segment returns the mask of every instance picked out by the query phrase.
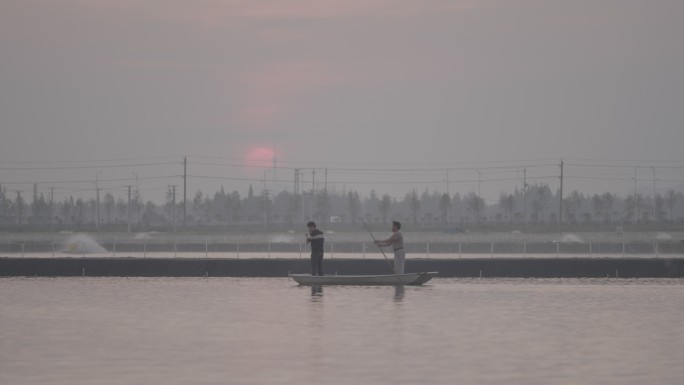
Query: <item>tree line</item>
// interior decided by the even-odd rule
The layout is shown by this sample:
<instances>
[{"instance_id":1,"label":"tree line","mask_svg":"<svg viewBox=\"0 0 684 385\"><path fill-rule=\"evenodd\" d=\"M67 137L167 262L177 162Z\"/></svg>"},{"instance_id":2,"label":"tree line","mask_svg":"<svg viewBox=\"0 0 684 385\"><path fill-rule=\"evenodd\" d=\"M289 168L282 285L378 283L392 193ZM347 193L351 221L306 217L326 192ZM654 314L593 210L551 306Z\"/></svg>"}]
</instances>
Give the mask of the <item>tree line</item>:
<instances>
[{"instance_id":1,"label":"tree line","mask_svg":"<svg viewBox=\"0 0 684 385\"><path fill-rule=\"evenodd\" d=\"M501 192L497 201L487 201L474 192L449 194L426 190L419 192L413 189L400 198L372 191L364 197L355 191L330 192L326 190L296 194L285 190L273 195L265 189L257 193L250 187L245 197L236 191L228 192L223 188L211 194L198 191L188 199L187 208L168 191L164 203L144 202L139 194L133 193L131 200L115 197L109 192L105 193L100 201L94 197L87 199L70 196L58 202L48 197L34 186L33 195L27 200L19 193L11 194L0 185L0 224L20 226L28 225L70 227L132 224L145 227L181 224L189 226L250 224L268 226L303 222L313 220L324 223L354 224L363 222L374 223L387 223L394 219L420 226L457 226L476 223L509 224L518 223L569 223L585 224L644 223L671 223L684 221L681 204L684 200L682 193L671 190L655 197L633 194L624 197L610 192L587 195L575 190L564 196L561 204L559 191L553 192L547 184L535 184L511 192Z\"/></svg>"}]
</instances>

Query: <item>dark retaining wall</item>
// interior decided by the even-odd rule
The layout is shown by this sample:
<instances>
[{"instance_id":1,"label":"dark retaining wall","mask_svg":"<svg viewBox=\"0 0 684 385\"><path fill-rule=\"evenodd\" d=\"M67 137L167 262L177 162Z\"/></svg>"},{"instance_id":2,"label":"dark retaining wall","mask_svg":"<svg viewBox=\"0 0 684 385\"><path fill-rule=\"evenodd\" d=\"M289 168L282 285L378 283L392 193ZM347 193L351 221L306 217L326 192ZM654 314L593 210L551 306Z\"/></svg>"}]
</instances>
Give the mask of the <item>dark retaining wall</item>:
<instances>
[{"instance_id":1,"label":"dark retaining wall","mask_svg":"<svg viewBox=\"0 0 684 385\"><path fill-rule=\"evenodd\" d=\"M164 259L112 258L0 258L0 276L117 276L176 277L194 276L249 277L284 277L290 273L309 273L309 263L308 259L192 259L170 258ZM637 278L656 277L684 278L684 258L654 258L650 259L616 258L605 259L597 258L574 258L570 259L556 258L538 259L489 258L485 259L430 259L406 260L406 272L429 271L438 271L441 277L605 277ZM386 260L353 259L331 259L323 261L325 274L392 274Z\"/></svg>"}]
</instances>

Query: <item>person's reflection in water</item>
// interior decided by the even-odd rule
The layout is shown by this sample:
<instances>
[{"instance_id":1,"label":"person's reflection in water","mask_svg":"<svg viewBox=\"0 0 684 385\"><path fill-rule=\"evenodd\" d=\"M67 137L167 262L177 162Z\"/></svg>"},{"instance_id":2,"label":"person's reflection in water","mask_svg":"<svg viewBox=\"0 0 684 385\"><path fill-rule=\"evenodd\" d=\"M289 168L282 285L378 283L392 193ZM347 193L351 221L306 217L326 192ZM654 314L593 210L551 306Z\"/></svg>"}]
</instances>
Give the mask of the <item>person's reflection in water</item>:
<instances>
[{"instance_id":1,"label":"person's reflection in water","mask_svg":"<svg viewBox=\"0 0 684 385\"><path fill-rule=\"evenodd\" d=\"M323 292L322 285L312 285L311 288L311 295L314 296L322 296L323 294Z\"/></svg>"},{"instance_id":2,"label":"person's reflection in water","mask_svg":"<svg viewBox=\"0 0 684 385\"><path fill-rule=\"evenodd\" d=\"M404 286L402 285L396 285L395 288L395 293L394 298L395 302L400 302L403 300L404 296L404 291L405 293Z\"/></svg>"}]
</instances>

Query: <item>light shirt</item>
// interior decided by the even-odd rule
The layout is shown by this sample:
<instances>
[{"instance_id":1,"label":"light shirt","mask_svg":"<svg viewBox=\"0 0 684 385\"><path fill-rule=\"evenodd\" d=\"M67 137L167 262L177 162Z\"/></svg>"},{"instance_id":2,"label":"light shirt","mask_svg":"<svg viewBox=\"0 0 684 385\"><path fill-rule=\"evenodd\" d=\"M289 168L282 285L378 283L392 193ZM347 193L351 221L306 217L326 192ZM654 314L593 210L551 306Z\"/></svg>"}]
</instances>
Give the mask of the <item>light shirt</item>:
<instances>
[{"instance_id":1,"label":"light shirt","mask_svg":"<svg viewBox=\"0 0 684 385\"><path fill-rule=\"evenodd\" d=\"M390 238L393 250L401 249L404 247L403 240L403 236L400 231L395 231Z\"/></svg>"}]
</instances>

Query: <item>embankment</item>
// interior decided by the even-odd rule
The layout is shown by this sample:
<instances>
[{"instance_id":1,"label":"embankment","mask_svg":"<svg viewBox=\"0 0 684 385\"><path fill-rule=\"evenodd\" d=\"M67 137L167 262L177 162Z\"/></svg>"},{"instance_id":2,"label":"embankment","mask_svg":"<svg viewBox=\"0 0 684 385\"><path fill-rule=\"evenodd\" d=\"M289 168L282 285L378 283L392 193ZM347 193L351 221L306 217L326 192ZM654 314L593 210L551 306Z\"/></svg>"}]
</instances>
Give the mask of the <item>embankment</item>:
<instances>
[{"instance_id":1,"label":"embankment","mask_svg":"<svg viewBox=\"0 0 684 385\"><path fill-rule=\"evenodd\" d=\"M164 259L122 258L108 258L0 258L0 276L45 276L50 277L73 276L179 277L284 277L291 273L309 273L309 261L304 259L196 259L168 258ZM429 271L438 271L441 277L519 277L525 278L582 277L657 278L684 278L684 258L530 258L466 258L460 259L422 259L406 260L406 272ZM392 274L384 259L330 259L324 261L325 274Z\"/></svg>"}]
</instances>

